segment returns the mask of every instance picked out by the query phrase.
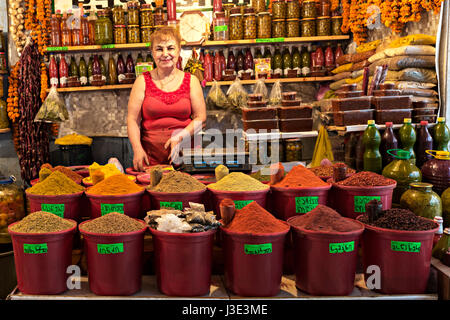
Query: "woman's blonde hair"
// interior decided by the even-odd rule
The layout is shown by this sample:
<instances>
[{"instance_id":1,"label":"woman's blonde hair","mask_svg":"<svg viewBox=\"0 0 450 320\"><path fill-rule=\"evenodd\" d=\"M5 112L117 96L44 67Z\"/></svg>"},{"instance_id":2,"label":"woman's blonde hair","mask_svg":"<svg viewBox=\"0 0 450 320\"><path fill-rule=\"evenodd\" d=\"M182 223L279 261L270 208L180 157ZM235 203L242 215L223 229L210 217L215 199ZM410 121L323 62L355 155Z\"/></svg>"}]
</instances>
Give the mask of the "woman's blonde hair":
<instances>
[{"instance_id":1,"label":"woman's blonde hair","mask_svg":"<svg viewBox=\"0 0 450 320\"><path fill-rule=\"evenodd\" d=\"M178 48L181 48L181 37L179 31L173 27L168 26L164 26L157 29L156 30L156 31L151 34L151 48L153 49L154 44L156 44L162 41L173 40L175 40L176 44L177 44Z\"/></svg>"}]
</instances>

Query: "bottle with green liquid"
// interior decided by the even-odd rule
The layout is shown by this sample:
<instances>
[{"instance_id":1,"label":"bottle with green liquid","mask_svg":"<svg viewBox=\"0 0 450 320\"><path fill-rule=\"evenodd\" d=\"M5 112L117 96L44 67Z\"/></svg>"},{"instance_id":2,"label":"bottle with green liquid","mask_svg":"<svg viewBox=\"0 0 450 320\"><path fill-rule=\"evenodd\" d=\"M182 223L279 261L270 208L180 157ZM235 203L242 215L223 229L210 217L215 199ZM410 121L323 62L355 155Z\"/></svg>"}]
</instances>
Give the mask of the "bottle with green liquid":
<instances>
[{"instance_id":1,"label":"bottle with green liquid","mask_svg":"<svg viewBox=\"0 0 450 320\"><path fill-rule=\"evenodd\" d=\"M434 150L441 151L450 151L448 147L448 146L450 139L450 131L445 122L445 118L443 117L439 117L437 122L438 122L436 126L434 128Z\"/></svg>"},{"instance_id":2,"label":"bottle with green liquid","mask_svg":"<svg viewBox=\"0 0 450 320\"><path fill-rule=\"evenodd\" d=\"M404 123L402 126L399 131L399 136L403 150L408 151L410 152L411 156L409 160L411 164L416 165L416 156L414 150L414 145L416 141L416 133L411 123L411 119L410 118L406 118L404 119Z\"/></svg>"},{"instance_id":3,"label":"bottle with green liquid","mask_svg":"<svg viewBox=\"0 0 450 320\"><path fill-rule=\"evenodd\" d=\"M378 130L375 125L375 120L368 120L368 125L363 135L364 152L363 161L363 165L364 171L369 171L381 174L382 170L382 158L379 149L381 141L381 136Z\"/></svg>"}]
</instances>

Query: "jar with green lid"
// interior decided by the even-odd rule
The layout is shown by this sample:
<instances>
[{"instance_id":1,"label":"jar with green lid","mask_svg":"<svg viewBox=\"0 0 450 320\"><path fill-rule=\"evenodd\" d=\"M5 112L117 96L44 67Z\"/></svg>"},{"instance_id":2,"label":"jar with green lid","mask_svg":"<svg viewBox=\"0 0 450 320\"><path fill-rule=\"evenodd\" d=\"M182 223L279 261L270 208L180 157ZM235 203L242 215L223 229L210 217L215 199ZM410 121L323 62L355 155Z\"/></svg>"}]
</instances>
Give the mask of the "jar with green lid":
<instances>
[{"instance_id":1,"label":"jar with green lid","mask_svg":"<svg viewBox=\"0 0 450 320\"><path fill-rule=\"evenodd\" d=\"M327 16L325 17L318 17L316 21L316 35L319 36L327 36L331 35L331 17Z\"/></svg>"},{"instance_id":2,"label":"jar with green lid","mask_svg":"<svg viewBox=\"0 0 450 320\"><path fill-rule=\"evenodd\" d=\"M341 16L333 16L335 17L331 17L331 34L334 35L339 36L337 35L342 35L343 33L341 29L343 20L343 17Z\"/></svg>"},{"instance_id":3,"label":"jar with green lid","mask_svg":"<svg viewBox=\"0 0 450 320\"><path fill-rule=\"evenodd\" d=\"M244 36L243 19L243 15L239 13L235 14L231 14L229 22L230 24L229 36L230 40L242 40Z\"/></svg>"},{"instance_id":4,"label":"jar with green lid","mask_svg":"<svg viewBox=\"0 0 450 320\"><path fill-rule=\"evenodd\" d=\"M252 0L252 6L256 14L266 11L266 1L264 0Z\"/></svg>"},{"instance_id":5,"label":"jar with green lid","mask_svg":"<svg viewBox=\"0 0 450 320\"><path fill-rule=\"evenodd\" d=\"M257 34L257 27L256 16L252 7L245 10L248 12L244 14L244 39L255 39Z\"/></svg>"},{"instance_id":6,"label":"jar with green lid","mask_svg":"<svg viewBox=\"0 0 450 320\"><path fill-rule=\"evenodd\" d=\"M285 19L286 17L286 2L283 0L276 0L272 2L272 18L275 19Z\"/></svg>"},{"instance_id":7,"label":"jar with green lid","mask_svg":"<svg viewBox=\"0 0 450 320\"><path fill-rule=\"evenodd\" d=\"M126 21L125 18L125 12L122 7L121 5L116 5L112 10L113 25L125 25Z\"/></svg>"},{"instance_id":8,"label":"jar with green lid","mask_svg":"<svg viewBox=\"0 0 450 320\"><path fill-rule=\"evenodd\" d=\"M138 3L130 1L130 2L127 3L128 24L129 25L139 25L139 15L140 15Z\"/></svg>"},{"instance_id":9,"label":"jar with green lid","mask_svg":"<svg viewBox=\"0 0 450 320\"><path fill-rule=\"evenodd\" d=\"M262 39L267 38L271 38L271 31L272 33L271 27L272 21L271 14L268 12L260 12L257 17L257 38Z\"/></svg>"},{"instance_id":10,"label":"jar with green lid","mask_svg":"<svg viewBox=\"0 0 450 320\"><path fill-rule=\"evenodd\" d=\"M15 184L16 178L13 176L8 177L4 177L0 176L0 207L3 210L0 210L0 243L5 243L10 242L10 238L8 236L8 232L7 227L11 224L20 220L25 216L25 210L24 193L23 189L19 185Z\"/></svg>"},{"instance_id":11,"label":"jar with green lid","mask_svg":"<svg viewBox=\"0 0 450 320\"><path fill-rule=\"evenodd\" d=\"M409 189L411 183L416 182L422 182L422 175L420 170L414 165L409 162L411 154L407 151L399 149L392 149L387 151L388 154L394 157L394 160L385 167L382 172L382 175L393 180L397 181L397 185L393 192L392 201L394 203L399 204L402 194Z\"/></svg>"},{"instance_id":12,"label":"jar with green lid","mask_svg":"<svg viewBox=\"0 0 450 320\"><path fill-rule=\"evenodd\" d=\"M284 19L280 19L276 20L272 20L272 37L275 38L281 38L286 37L286 20Z\"/></svg>"},{"instance_id":13,"label":"jar with green lid","mask_svg":"<svg viewBox=\"0 0 450 320\"><path fill-rule=\"evenodd\" d=\"M285 161L288 162L301 161L302 159L302 153L303 147L302 143L300 139L295 138L293 139L286 139L285 142Z\"/></svg>"},{"instance_id":14,"label":"jar with green lid","mask_svg":"<svg viewBox=\"0 0 450 320\"><path fill-rule=\"evenodd\" d=\"M5 129L9 127L9 123L7 113L7 106L6 102L1 99L0 100L0 129Z\"/></svg>"},{"instance_id":15,"label":"jar with green lid","mask_svg":"<svg viewBox=\"0 0 450 320\"><path fill-rule=\"evenodd\" d=\"M95 22L95 43L98 45L112 44L114 40L113 37L113 26L111 21L107 15L108 14L103 11L99 11L98 14L98 18Z\"/></svg>"},{"instance_id":16,"label":"jar with green lid","mask_svg":"<svg viewBox=\"0 0 450 320\"><path fill-rule=\"evenodd\" d=\"M149 26L142 26L141 29L141 42L146 43L150 43L151 41L151 35L153 32L153 27Z\"/></svg>"},{"instance_id":17,"label":"jar with green lid","mask_svg":"<svg viewBox=\"0 0 450 320\"><path fill-rule=\"evenodd\" d=\"M128 43L140 43L140 30L139 25L128 25L128 30L127 28L128 34Z\"/></svg>"},{"instance_id":18,"label":"jar with green lid","mask_svg":"<svg viewBox=\"0 0 450 320\"><path fill-rule=\"evenodd\" d=\"M286 31L287 37L299 37L300 28L300 24L299 19L287 19L286 24Z\"/></svg>"},{"instance_id":19,"label":"jar with green lid","mask_svg":"<svg viewBox=\"0 0 450 320\"><path fill-rule=\"evenodd\" d=\"M316 18L317 16L316 1L314 0L306 0L302 2L301 11L301 15L303 19L307 19Z\"/></svg>"},{"instance_id":20,"label":"jar with green lid","mask_svg":"<svg viewBox=\"0 0 450 320\"><path fill-rule=\"evenodd\" d=\"M316 20L313 18L309 18L301 20L301 36L304 37L314 37L316 34Z\"/></svg>"},{"instance_id":21,"label":"jar with green lid","mask_svg":"<svg viewBox=\"0 0 450 320\"><path fill-rule=\"evenodd\" d=\"M300 17L300 2L297 0L287 0L286 3L286 15L287 19L299 19Z\"/></svg>"},{"instance_id":22,"label":"jar with green lid","mask_svg":"<svg viewBox=\"0 0 450 320\"><path fill-rule=\"evenodd\" d=\"M117 44L126 44L127 42L127 35L126 26L124 25L116 25L114 28L114 43Z\"/></svg>"},{"instance_id":23,"label":"jar with green lid","mask_svg":"<svg viewBox=\"0 0 450 320\"><path fill-rule=\"evenodd\" d=\"M425 218L432 219L437 216L442 217L442 203L441 199L437 193L432 190L433 185L428 183L414 182L416 183L410 183L410 189L404 192L401 197L400 202L401 207L412 211L417 215Z\"/></svg>"},{"instance_id":24,"label":"jar with green lid","mask_svg":"<svg viewBox=\"0 0 450 320\"><path fill-rule=\"evenodd\" d=\"M153 26L153 18L152 9L150 4L144 4L141 6L140 15L141 26Z\"/></svg>"}]
</instances>

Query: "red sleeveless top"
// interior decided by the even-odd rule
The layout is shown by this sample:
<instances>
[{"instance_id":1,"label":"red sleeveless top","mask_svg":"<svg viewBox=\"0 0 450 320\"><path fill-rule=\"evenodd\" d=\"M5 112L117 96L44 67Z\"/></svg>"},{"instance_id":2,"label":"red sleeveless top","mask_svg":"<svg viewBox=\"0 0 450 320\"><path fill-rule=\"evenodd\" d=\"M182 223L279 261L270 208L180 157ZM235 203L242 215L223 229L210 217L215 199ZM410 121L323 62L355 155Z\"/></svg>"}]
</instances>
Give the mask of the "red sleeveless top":
<instances>
[{"instance_id":1,"label":"red sleeveless top","mask_svg":"<svg viewBox=\"0 0 450 320\"><path fill-rule=\"evenodd\" d=\"M150 72L145 72L143 73L146 85L145 92L145 97L142 106L142 122L141 127L145 130L149 131L156 130L170 130L184 128L191 122L191 114L192 112L190 98L190 87L191 73L185 73L183 81L181 85L176 91L166 92L158 88L152 79Z\"/></svg>"}]
</instances>

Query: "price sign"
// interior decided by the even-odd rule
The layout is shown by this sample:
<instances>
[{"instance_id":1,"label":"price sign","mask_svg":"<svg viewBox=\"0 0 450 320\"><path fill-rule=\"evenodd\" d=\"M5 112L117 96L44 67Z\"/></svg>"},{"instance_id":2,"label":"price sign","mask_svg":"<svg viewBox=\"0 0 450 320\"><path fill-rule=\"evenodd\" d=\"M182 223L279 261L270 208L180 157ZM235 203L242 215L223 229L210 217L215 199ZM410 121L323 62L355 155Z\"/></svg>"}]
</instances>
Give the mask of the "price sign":
<instances>
[{"instance_id":1,"label":"price sign","mask_svg":"<svg viewBox=\"0 0 450 320\"><path fill-rule=\"evenodd\" d=\"M350 252L354 251L354 241L350 241L352 242L338 243L330 243L329 246L329 253L333 253L331 254L337 253L341 253Z\"/></svg>"},{"instance_id":2,"label":"price sign","mask_svg":"<svg viewBox=\"0 0 450 320\"><path fill-rule=\"evenodd\" d=\"M296 213L306 213L312 210L318 206L318 196L308 196L306 197L295 197Z\"/></svg>"},{"instance_id":3,"label":"price sign","mask_svg":"<svg viewBox=\"0 0 450 320\"><path fill-rule=\"evenodd\" d=\"M283 38L266 38L262 39L256 39L256 43L266 43L279 42L283 42L286 40Z\"/></svg>"},{"instance_id":4,"label":"price sign","mask_svg":"<svg viewBox=\"0 0 450 320\"><path fill-rule=\"evenodd\" d=\"M406 252L415 253L419 253L420 251L421 246L421 242L413 242L395 241L391 241L391 250L394 251Z\"/></svg>"},{"instance_id":5,"label":"price sign","mask_svg":"<svg viewBox=\"0 0 450 320\"><path fill-rule=\"evenodd\" d=\"M372 200L376 200L380 201L381 197L379 196L355 196L354 199L354 212L356 212L365 213L366 211L365 205Z\"/></svg>"},{"instance_id":6,"label":"price sign","mask_svg":"<svg viewBox=\"0 0 450 320\"><path fill-rule=\"evenodd\" d=\"M47 243L37 244L25 244L24 242L23 247L24 253L29 254L43 254L48 252L48 250Z\"/></svg>"},{"instance_id":7,"label":"price sign","mask_svg":"<svg viewBox=\"0 0 450 320\"><path fill-rule=\"evenodd\" d=\"M41 210L43 211L52 213L62 218L64 218L64 216L65 204L41 204Z\"/></svg>"},{"instance_id":8,"label":"price sign","mask_svg":"<svg viewBox=\"0 0 450 320\"><path fill-rule=\"evenodd\" d=\"M241 209L250 203L254 201L255 200L234 200L236 210L237 209Z\"/></svg>"},{"instance_id":9,"label":"price sign","mask_svg":"<svg viewBox=\"0 0 450 320\"><path fill-rule=\"evenodd\" d=\"M245 254L257 255L266 254L272 253L272 243L267 243L263 244L244 244L244 248Z\"/></svg>"},{"instance_id":10,"label":"price sign","mask_svg":"<svg viewBox=\"0 0 450 320\"><path fill-rule=\"evenodd\" d=\"M106 45L102 45L101 48L104 49L111 49L115 48L115 44L108 44Z\"/></svg>"},{"instance_id":11,"label":"price sign","mask_svg":"<svg viewBox=\"0 0 450 320\"><path fill-rule=\"evenodd\" d=\"M47 47L47 52L63 51L68 51L68 47Z\"/></svg>"},{"instance_id":12,"label":"price sign","mask_svg":"<svg viewBox=\"0 0 450 320\"><path fill-rule=\"evenodd\" d=\"M106 204L102 203L101 206L101 214L102 216L112 212L117 212L123 214L124 214L124 204Z\"/></svg>"},{"instance_id":13,"label":"price sign","mask_svg":"<svg viewBox=\"0 0 450 320\"><path fill-rule=\"evenodd\" d=\"M226 25L222 25L224 26L215 26L214 29L215 32L221 32L226 31L228 30L228 26Z\"/></svg>"},{"instance_id":14,"label":"price sign","mask_svg":"<svg viewBox=\"0 0 450 320\"><path fill-rule=\"evenodd\" d=\"M114 244L97 244L98 253L103 254L115 254L122 253L124 252L124 248L123 243L116 243Z\"/></svg>"},{"instance_id":15,"label":"price sign","mask_svg":"<svg viewBox=\"0 0 450 320\"><path fill-rule=\"evenodd\" d=\"M182 211L183 209L183 207L182 202L166 202L160 201L160 208L166 207L167 208L174 208L174 209Z\"/></svg>"}]
</instances>

